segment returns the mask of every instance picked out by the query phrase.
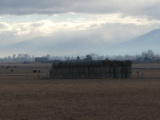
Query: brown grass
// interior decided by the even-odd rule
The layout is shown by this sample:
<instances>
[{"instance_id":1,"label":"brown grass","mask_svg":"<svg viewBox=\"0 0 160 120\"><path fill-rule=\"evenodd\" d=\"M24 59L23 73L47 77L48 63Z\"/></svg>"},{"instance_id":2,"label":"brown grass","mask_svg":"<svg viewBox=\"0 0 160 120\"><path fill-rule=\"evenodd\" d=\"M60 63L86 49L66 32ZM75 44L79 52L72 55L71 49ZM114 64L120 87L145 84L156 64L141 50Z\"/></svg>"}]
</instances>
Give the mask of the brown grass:
<instances>
[{"instance_id":1,"label":"brown grass","mask_svg":"<svg viewBox=\"0 0 160 120\"><path fill-rule=\"evenodd\" d=\"M141 119L149 120L151 119L156 120L160 119L159 108L160 110L160 83L159 78L149 78L137 79L134 75L136 75L136 70L133 70L133 78L131 79L120 79L82 80L62 80L40 79L37 78L37 74L32 73L31 68L26 66L26 68L22 67L17 70L22 72L12 73L3 73L0 77L0 120L120 120L118 119L127 120L143 120ZM48 72L49 68L41 66L42 73L39 75L44 78Z\"/></svg>"},{"instance_id":2,"label":"brown grass","mask_svg":"<svg viewBox=\"0 0 160 120\"><path fill-rule=\"evenodd\" d=\"M135 68L159 68L160 70L160 63L144 63L142 64L133 64L132 67Z\"/></svg>"}]
</instances>

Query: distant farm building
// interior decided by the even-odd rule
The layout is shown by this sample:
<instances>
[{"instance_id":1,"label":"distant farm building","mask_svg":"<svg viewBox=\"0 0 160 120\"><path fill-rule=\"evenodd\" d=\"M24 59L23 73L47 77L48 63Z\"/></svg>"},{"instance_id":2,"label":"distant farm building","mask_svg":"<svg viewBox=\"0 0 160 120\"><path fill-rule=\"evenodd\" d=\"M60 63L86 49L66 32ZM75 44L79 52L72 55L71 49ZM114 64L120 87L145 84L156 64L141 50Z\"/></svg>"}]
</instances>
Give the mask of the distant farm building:
<instances>
[{"instance_id":1,"label":"distant farm building","mask_svg":"<svg viewBox=\"0 0 160 120\"><path fill-rule=\"evenodd\" d=\"M36 57L35 60L35 62L42 62L42 63L50 60L49 59L48 57Z\"/></svg>"},{"instance_id":2,"label":"distant farm building","mask_svg":"<svg viewBox=\"0 0 160 120\"><path fill-rule=\"evenodd\" d=\"M63 61L55 62L52 64L52 68L50 70L50 78L59 79L86 79L84 78L88 79L93 78L91 79L104 78L131 78L132 70L132 66L131 68L132 62L130 61L116 61L102 60L98 61L94 60L81 60L77 61Z\"/></svg>"}]
</instances>

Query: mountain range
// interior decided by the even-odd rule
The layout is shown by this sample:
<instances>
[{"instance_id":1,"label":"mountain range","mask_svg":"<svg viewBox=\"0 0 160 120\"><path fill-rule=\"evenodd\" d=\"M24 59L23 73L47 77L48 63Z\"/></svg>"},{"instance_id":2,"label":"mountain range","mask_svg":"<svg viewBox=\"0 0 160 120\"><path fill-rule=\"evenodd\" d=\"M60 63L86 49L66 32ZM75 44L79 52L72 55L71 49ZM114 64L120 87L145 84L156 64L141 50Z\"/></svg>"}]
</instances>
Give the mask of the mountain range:
<instances>
[{"instance_id":1,"label":"mountain range","mask_svg":"<svg viewBox=\"0 0 160 120\"><path fill-rule=\"evenodd\" d=\"M50 54L54 56L55 55L84 55L92 53L95 53L103 55L127 55L125 54L131 55L140 54L144 51L153 50L153 52L158 53L160 52L160 29L156 29L152 31L143 35L137 37L121 43L113 43L115 44L108 42L102 39L101 41L98 37L93 37L89 40L88 41L89 36L85 36L78 38L69 38L70 40L65 41L61 42L61 40L66 38L60 38L55 42L54 40L55 38L51 36L49 37L41 37L15 43L1 47L1 51L9 51L14 53L15 52L32 54L43 55Z\"/></svg>"}]
</instances>

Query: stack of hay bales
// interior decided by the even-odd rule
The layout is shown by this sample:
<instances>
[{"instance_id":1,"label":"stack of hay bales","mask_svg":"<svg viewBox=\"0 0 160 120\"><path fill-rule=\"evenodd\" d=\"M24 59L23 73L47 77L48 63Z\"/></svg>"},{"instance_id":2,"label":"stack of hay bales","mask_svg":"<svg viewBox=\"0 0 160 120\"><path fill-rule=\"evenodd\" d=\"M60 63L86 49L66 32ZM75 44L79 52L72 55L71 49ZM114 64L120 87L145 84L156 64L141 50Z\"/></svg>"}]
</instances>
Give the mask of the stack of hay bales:
<instances>
[{"instance_id":1,"label":"stack of hay bales","mask_svg":"<svg viewBox=\"0 0 160 120\"><path fill-rule=\"evenodd\" d=\"M132 66L131 68L132 62L130 61L118 61L100 60L91 60L85 61L79 60L81 61L63 61L55 62L52 64L52 68L50 70L50 76L51 78L60 79L73 79L86 78L86 79L90 78L94 79L92 78L130 78L132 73Z\"/></svg>"}]
</instances>

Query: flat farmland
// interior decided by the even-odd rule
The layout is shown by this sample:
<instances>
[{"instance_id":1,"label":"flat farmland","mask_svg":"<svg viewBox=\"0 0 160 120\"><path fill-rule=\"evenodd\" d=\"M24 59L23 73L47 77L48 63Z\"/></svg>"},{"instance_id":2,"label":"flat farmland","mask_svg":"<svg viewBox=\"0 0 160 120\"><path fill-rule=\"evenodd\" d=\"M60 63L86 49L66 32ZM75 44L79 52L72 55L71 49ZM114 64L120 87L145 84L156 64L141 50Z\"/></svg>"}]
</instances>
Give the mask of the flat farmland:
<instances>
[{"instance_id":1,"label":"flat farmland","mask_svg":"<svg viewBox=\"0 0 160 120\"><path fill-rule=\"evenodd\" d=\"M69 80L55 80L47 78L51 64L47 64L35 63L31 64L11 63L2 63L0 67L0 120L121 120L143 120L141 119L150 120L159 120L160 116L159 112L160 108L160 64L133 64L133 75L131 79L101 79ZM32 70L40 70L39 77L38 79L38 73L33 73ZM137 70L141 75L143 72L143 77L137 78ZM5 68L10 65L10 68Z\"/></svg>"},{"instance_id":2,"label":"flat farmland","mask_svg":"<svg viewBox=\"0 0 160 120\"><path fill-rule=\"evenodd\" d=\"M139 74L140 79L143 75L143 79L144 78L152 79L155 78L159 79L160 77L160 64L158 63L146 63L142 64L133 64L132 67L133 68L132 71L132 78L137 78L137 71Z\"/></svg>"},{"instance_id":3,"label":"flat farmland","mask_svg":"<svg viewBox=\"0 0 160 120\"><path fill-rule=\"evenodd\" d=\"M11 76L15 75L19 76L17 75L26 75L24 76L29 75L33 75L34 77L35 73L33 73L33 70L38 70L36 71L40 70L40 74L42 75L47 74L49 74L49 70L51 66L51 64L47 64L46 62L46 64L36 63L27 64L19 63L2 63L4 64L0 64L0 75L2 76L6 75L8 76L13 75ZM10 71L13 70L13 72Z\"/></svg>"}]
</instances>

